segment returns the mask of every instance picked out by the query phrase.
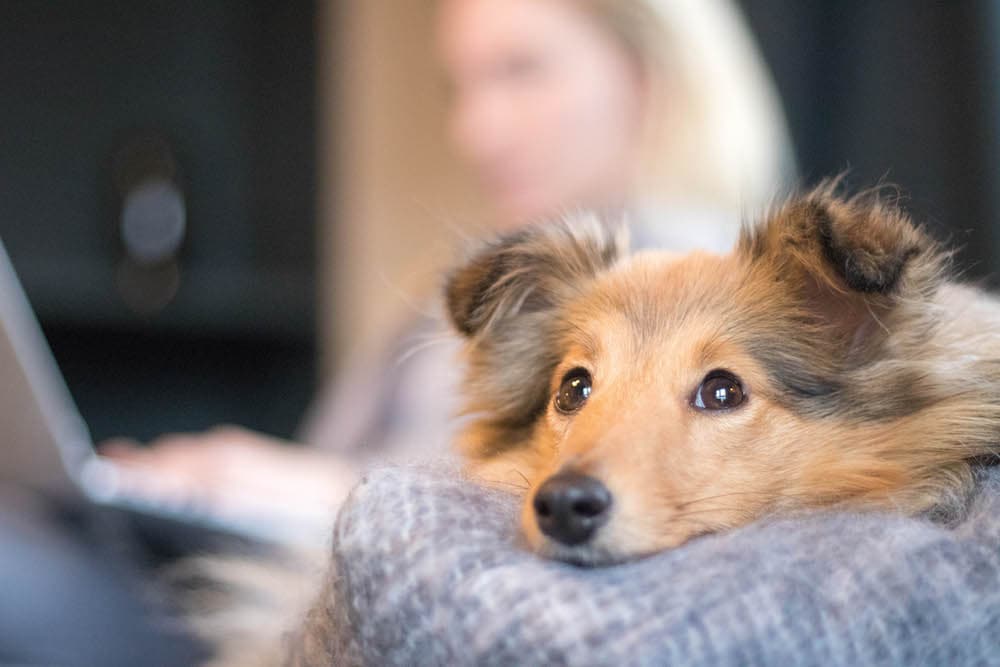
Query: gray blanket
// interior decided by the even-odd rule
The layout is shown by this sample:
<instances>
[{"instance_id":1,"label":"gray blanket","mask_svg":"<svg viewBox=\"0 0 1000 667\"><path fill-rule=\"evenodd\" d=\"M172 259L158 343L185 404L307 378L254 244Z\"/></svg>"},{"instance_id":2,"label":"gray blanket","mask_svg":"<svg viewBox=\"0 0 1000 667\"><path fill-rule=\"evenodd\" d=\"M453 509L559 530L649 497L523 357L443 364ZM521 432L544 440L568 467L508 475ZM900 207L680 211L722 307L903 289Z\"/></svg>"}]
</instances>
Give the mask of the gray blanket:
<instances>
[{"instance_id":1,"label":"gray blanket","mask_svg":"<svg viewBox=\"0 0 1000 667\"><path fill-rule=\"evenodd\" d=\"M802 517L767 520L724 534L700 538L680 548L625 565L592 570L539 559L519 548L516 533L517 499L481 489L446 472L388 468L368 475L343 509L335 529L332 572L322 596L298 635L290 639L291 665L337 665L1000 665L1000 468L983 471L975 496L956 514L931 520L884 514L818 513Z\"/></svg>"}]
</instances>

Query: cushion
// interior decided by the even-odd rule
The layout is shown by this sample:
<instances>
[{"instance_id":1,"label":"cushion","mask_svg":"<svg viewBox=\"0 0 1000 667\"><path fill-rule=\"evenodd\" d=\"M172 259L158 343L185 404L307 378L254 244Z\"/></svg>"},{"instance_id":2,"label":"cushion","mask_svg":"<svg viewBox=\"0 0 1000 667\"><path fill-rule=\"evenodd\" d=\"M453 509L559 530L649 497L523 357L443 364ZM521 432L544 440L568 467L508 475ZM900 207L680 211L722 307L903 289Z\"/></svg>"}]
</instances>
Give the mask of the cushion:
<instances>
[{"instance_id":1,"label":"cushion","mask_svg":"<svg viewBox=\"0 0 1000 667\"><path fill-rule=\"evenodd\" d=\"M622 565L589 569L541 559L522 549L517 533L518 497L474 485L448 469L390 468L368 474L342 509L334 531L333 566L324 590L301 630L291 639L289 664L317 666L349 664L388 665L1000 665L1000 468L981 470L974 495L954 511L915 519L888 513L819 512L788 518L770 518L729 532L702 537L676 549Z\"/></svg>"}]
</instances>

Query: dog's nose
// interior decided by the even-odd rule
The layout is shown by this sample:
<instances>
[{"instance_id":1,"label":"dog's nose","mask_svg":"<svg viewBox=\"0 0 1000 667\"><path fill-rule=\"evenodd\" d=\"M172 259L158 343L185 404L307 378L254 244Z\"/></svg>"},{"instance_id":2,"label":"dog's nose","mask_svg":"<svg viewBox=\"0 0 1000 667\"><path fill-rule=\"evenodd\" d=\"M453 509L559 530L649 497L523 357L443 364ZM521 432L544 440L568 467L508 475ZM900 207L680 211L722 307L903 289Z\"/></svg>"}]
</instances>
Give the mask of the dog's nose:
<instances>
[{"instance_id":1,"label":"dog's nose","mask_svg":"<svg viewBox=\"0 0 1000 667\"><path fill-rule=\"evenodd\" d=\"M566 472L551 477L540 486L535 495L533 504L539 529L546 535L566 545L576 545L587 541L606 520L612 501L611 493L598 479L578 473Z\"/></svg>"}]
</instances>

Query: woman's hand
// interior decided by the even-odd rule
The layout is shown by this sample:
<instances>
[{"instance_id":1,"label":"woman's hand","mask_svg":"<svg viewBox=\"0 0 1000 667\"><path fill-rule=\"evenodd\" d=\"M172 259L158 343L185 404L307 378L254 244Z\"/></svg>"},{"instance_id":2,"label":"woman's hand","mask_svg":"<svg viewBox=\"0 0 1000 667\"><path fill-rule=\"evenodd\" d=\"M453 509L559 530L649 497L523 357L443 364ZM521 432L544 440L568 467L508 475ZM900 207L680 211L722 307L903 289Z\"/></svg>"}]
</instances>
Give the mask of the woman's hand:
<instances>
[{"instance_id":1,"label":"woman's hand","mask_svg":"<svg viewBox=\"0 0 1000 667\"><path fill-rule=\"evenodd\" d=\"M165 435L145 446L127 438L105 441L98 449L103 456L117 464L124 484L153 497L180 503L205 504L212 512L265 519L293 518L297 521L321 520L329 524L336 508L356 481L357 473L354 468L334 456L238 427L224 426L203 433Z\"/></svg>"}]
</instances>

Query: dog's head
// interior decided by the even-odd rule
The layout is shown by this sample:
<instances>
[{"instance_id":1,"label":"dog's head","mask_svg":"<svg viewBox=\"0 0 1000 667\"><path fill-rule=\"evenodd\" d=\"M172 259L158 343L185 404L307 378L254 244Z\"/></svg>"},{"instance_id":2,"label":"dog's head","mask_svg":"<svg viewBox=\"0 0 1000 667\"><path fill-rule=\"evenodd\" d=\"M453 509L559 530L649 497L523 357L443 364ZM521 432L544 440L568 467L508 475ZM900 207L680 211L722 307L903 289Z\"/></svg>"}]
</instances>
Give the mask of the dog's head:
<instances>
[{"instance_id":1,"label":"dog's head","mask_svg":"<svg viewBox=\"0 0 1000 667\"><path fill-rule=\"evenodd\" d=\"M942 276L943 256L934 243L895 209L872 197L838 199L826 187L790 202L745 231L731 255L646 252L628 256L622 230L588 215L531 228L492 243L449 278L446 295L453 324L468 340L467 409L475 416L460 446L486 479L522 480L527 487L522 530L532 548L546 556L581 562L606 562L657 551L700 534L736 526L772 511L853 502L925 508L941 485L940 474L962 477L962 456L933 456L934 447L900 447L907 438L928 437L926 412L939 403L940 384L928 380L924 362L937 320L930 308Z\"/></svg>"}]
</instances>

